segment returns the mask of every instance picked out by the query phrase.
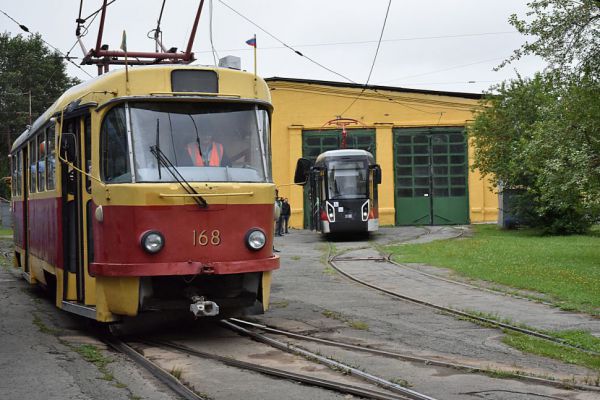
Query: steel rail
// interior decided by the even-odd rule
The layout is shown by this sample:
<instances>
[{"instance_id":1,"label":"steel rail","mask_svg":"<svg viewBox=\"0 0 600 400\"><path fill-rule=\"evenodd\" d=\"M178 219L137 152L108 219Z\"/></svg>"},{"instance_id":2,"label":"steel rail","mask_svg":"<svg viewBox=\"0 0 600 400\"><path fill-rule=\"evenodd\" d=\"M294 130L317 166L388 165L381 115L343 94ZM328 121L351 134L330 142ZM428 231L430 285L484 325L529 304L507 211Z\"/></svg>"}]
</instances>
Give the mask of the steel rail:
<instances>
[{"instance_id":1,"label":"steel rail","mask_svg":"<svg viewBox=\"0 0 600 400\"><path fill-rule=\"evenodd\" d=\"M408 355L396 352L377 349L354 344L326 339L287 331L265 325L243 320L236 318L230 318L231 321L261 330L265 332L281 335L295 339L309 341L337 347L391 358L395 358L403 361L421 363L424 365L430 365L477 373L489 373L491 370L473 366ZM568 387L573 389L600 392L600 387L568 383L562 381L554 380L528 375L502 371L511 378L553 387L562 388Z\"/></svg>"},{"instance_id":2,"label":"steel rail","mask_svg":"<svg viewBox=\"0 0 600 400\"><path fill-rule=\"evenodd\" d=\"M259 341L286 352L303 356L308 359L315 360L332 368L343 371L348 374L353 375L380 386L388 390L410 399L415 400L435 400L434 398L412 390L378 377L336 361L327 358L299 347L270 338L239 326L229 321L223 320L222 324L231 329Z\"/></svg>"},{"instance_id":3,"label":"steel rail","mask_svg":"<svg viewBox=\"0 0 600 400\"><path fill-rule=\"evenodd\" d=\"M479 316L463 311L433 303L398 293L394 291L383 288L360 279L346 272L336 265L336 256L328 257L328 264L332 266L339 273L349 279L360 284L376 290L396 298L451 314L459 316L466 319L483 323L497 328L501 328L515 332L538 338L593 355L600 356L600 352L586 349L580 346L574 345L566 341L540 332ZM390 264L394 265L390 260L385 260ZM350 261L346 257L344 261Z\"/></svg>"},{"instance_id":4,"label":"steel rail","mask_svg":"<svg viewBox=\"0 0 600 400\"><path fill-rule=\"evenodd\" d=\"M294 381L339 392L376 400L407 400L406 396L398 396L397 394L387 393L351 385L344 384L278 369L263 366L209 353L194 349L175 343L159 341L142 341L142 343L159 347L167 347L181 352L186 354L213 360L217 361L229 366L261 373L267 375Z\"/></svg>"},{"instance_id":5,"label":"steel rail","mask_svg":"<svg viewBox=\"0 0 600 400\"><path fill-rule=\"evenodd\" d=\"M169 373L155 364L151 361L125 343L115 338L104 338L103 340L105 343L116 351L126 355L133 361L147 370L172 391L183 399L186 400L207 400L203 397L199 396Z\"/></svg>"}]
</instances>

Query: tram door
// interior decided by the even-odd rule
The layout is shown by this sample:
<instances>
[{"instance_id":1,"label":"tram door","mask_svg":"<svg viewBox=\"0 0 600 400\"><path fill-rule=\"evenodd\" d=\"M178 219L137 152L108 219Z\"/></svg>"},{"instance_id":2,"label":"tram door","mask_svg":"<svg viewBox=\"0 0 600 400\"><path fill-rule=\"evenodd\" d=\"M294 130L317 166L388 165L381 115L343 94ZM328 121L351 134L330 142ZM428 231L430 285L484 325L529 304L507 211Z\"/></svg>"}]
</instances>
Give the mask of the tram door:
<instances>
[{"instance_id":1,"label":"tram door","mask_svg":"<svg viewBox=\"0 0 600 400\"><path fill-rule=\"evenodd\" d=\"M62 200L63 248L65 273L64 284L64 300L74 300L80 303L89 303L86 293L87 250L84 245L88 233L87 226L88 215L86 201L89 201L91 190L91 183L76 169L83 170L89 164L90 156L90 115L82 115L65 121L62 131L61 155L74 166L63 164L62 173Z\"/></svg>"},{"instance_id":2,"label":"tram door","mask_svg":"<svg viewBox=\"0 0 600 400\"><path fill-rule=\"evenodd\" d=\"M29 223L28 219L29 199L29 182L31 171L29 167L29 160L27 147L19 152L23 155L19 158L19 168L22 168L22 183L18 181L18 185L22 184L23 205L22 215L21 215L23 223L22 228L22 232L17 232L22 243L24 253L24 257L20 257L23 262L23 271L29 275Z\"/></svg>"}]
</instances>

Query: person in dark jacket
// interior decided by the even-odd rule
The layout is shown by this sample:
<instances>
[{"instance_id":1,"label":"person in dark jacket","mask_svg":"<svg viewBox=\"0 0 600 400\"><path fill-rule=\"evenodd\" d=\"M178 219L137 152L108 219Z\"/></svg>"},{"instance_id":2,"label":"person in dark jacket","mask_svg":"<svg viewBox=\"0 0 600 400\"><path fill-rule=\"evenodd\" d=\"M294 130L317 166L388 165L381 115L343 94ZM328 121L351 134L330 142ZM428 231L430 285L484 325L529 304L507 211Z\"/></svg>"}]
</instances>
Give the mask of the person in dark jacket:
<instances>
[{"instance_id":1,"label":"person in dark jacket","mask_svg":"<svg viewBox=\"0 0 600 400\"><path fill-rule=\"evenodd\" d=\"M281 231L286 234L289 233L288 226L289 220L291 213L291 208L287 198L284 198L282 204L281 214L282 218Z\"/></svg>"}]
</instances>

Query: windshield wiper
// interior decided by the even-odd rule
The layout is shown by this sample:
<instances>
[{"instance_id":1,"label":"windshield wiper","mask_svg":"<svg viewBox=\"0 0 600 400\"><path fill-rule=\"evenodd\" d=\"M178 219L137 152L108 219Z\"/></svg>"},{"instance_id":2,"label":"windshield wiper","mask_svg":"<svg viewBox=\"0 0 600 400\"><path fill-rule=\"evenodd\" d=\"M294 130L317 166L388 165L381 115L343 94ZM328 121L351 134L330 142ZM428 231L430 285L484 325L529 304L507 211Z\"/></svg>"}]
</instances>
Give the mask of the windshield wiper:
<instances>
[{"instance_id":1,"label":"windshield wiper","mask_svg":"<svg viewBox=\"0 0 600 400\"><path fill-rule=\"evenodd\" d=\"M198 130L197 126L193 117L193 116L188 114L191 119L195 129L196 139L198 150L200 156L203 160L203 156L200 142Z\"/></svg>"},{"instance_id":2,"label":"windshield wiper","mask_svg":"<svg viewBox=\"0 0 600 400\"><path fill-rule=\"evenodd\" d=\"M159 152L160 150L160 135L159 120L157 117L156 124L156 138L155 147ZM161 163L159 158L156 154L157 164L158 174L159 180L162 180L161 171Z\"/></svg>"},{"instance_id":3,"label":"windshield wiper","mask_svg":"<svg viewBox=\"0 0 600 400\"><path fill-rule=\"evenodd\" d=\"M150 146L150 151L156 158L159 164L161 164L170 172L173 177L184 189L188 194L193 195L192 197L197 204L200 208L204 208L208 207L208 205L204 198L199 195L196 191L183 177L178 170L172 163L165 154L161 151L159 147L155 146Z\"/></svg>"}]
</instances>

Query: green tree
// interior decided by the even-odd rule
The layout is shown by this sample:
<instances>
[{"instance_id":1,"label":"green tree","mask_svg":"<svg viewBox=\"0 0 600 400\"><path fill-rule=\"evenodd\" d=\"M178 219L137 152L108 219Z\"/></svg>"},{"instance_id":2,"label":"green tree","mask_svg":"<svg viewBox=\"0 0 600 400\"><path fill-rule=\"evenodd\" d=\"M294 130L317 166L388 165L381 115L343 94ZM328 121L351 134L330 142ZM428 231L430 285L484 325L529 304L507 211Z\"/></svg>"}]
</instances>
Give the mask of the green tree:
<instances>
[{"instance_id":1,"label":"green tree","mask_svg":"<svg viewBox=\"0 0 600 400\"><path fill-rule=\"evenodd\" d=\"M71 78L67 75L64 61L60 54L49 50L38 35L33 35L25 37L19 35L12 37L7 33L1 33L0 38L0 177L9 176L9 170L8 153L13 141L23 132L30 123L29 106L31 98L31 121L33 121L47 108L68 88L79 82L77 78ZM10 197L10 190L6 185L0 184L0 196L6 198Z\"/></svg>"},{"instance_id":2,"label":"green tree","mask_svg":"<svg viewBox=\"0 0 600 400\"><path fill-rule=\"evenodd\" d=\"M519 192L514 210L520 220L531 225L539 226L552 233L572 233L584 231L600 218L600 95L600 0L534 0L527 4L530 9L525 20L512 15L509 21L520 32L533 38L518 49L501 66L505 65L527 54L539 55L549 63L548 69L531 79L518 79L492 87L472 125L468 131L476 147L474 166L478 168L496 184Z\"/></svg>"},{"instance_id":3,"label":"green tree","mask_svg":"<svg viewBox=\"0 0 600 400\"><path fill-rule=\"evenodd\" d=\"M519 79L503 83L493 89L497 93L488 96L482 109L468 130L475 146L474 167L478 168L491 179L494 184L521 193L513 207L519 220L530 225L541 227L551 233L572 233L585 231L598 217L600 210L600 100L597 95L600 91L599 82L588 77L575 78L570 76L566 79L559 73L540 73L529 79Z\"/></svg>"},{"instance_id":4,"label":"green tree","mask_svg":"<svg viewBox=\"0 0 600 400\"><path fill-rule=\"evenodd\" d=\"M531 54L537 55L545 59L553 69L597 75L600 71L600 0L535 0L528 3L529 10L526 15L527 19L520 19L515 13L510 17L509 21L519 32L532 38L532 41L526 41L509 59L505 61L504 65L524 55Z\"/></svg>"}]
</instances>

